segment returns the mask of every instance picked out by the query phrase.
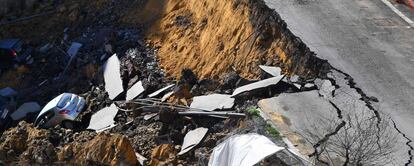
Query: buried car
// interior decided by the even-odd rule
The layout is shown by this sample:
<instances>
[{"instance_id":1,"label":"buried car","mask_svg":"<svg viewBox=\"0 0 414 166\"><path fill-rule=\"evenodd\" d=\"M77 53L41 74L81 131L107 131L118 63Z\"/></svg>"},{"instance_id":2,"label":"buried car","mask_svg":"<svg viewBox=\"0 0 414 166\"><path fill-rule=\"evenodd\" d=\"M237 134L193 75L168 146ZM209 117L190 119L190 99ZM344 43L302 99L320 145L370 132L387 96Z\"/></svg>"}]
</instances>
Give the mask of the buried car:
<instances>
[{"instance_id":1,"label":"buried car","mask_svg":"<svg viewBox=\"0 0 414 166\"><path fill-rule=\"evenodd\" d=\"M4 40L0 40L0 68L2 69L6 69L12 67L17 64L30 64L33 62L32 51L33 53L33 48L24 44L23 40L19 39L6 39Z\"/></svg>"},{"instance_id":2,"label":"buried car","mask_svg":"<svg viewBox=\"0 0 414 166\"><path fill-rule=\"evenodd\" d=\"M48 128L53 127L60 124L62 127L69 128L73 128L73 122L79 114L83 109L85 105L85 99L75 94L69 93L63 93L52 100L43 108L37 117L35 121L35 125L42 128Z\"/></svg>"}]
</instances>

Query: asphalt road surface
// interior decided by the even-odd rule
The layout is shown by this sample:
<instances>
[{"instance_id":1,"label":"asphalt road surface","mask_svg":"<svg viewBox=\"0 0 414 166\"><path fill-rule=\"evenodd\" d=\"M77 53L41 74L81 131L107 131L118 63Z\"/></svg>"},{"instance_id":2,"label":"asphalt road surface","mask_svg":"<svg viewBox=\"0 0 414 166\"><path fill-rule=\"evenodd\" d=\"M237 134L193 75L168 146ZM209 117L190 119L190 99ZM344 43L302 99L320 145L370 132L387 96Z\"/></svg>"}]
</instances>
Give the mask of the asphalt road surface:
<instances>
[{"instance_id":1,"label":"asphalt road surface","mask_svg":"<svg viewBox=\"0 0 414 166\"><path fill-rule=\"evenodd\" d=\"M399 130L410 140L414 140L414 27L412 27L380 0L265 0L268 6L276 10L287 23L290 30L299 37L321 58L326 59L335 67L351 75L357 84L367 95L377 97L380 101L376 106L379 111L390 115L395 122ZM413 14L407 13L408 18ZM409 145L414 146L413 141Z\"/></svg>"}]
</instances>

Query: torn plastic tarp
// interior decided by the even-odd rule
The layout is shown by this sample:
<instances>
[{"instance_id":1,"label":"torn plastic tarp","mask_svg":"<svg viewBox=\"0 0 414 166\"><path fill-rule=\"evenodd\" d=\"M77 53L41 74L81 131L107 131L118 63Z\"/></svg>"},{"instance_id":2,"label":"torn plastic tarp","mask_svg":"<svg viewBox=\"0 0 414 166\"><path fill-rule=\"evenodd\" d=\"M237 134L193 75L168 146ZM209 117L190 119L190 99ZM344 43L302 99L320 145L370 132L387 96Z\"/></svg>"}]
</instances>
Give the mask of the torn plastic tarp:
<instances>
[{"instance_id":1,"label":"torn plastic tarp","mask_svg":"<svg viewBox=\"0 0 414 166\"><path fill-rule=\"evenodd\" d=\"M147 96L151 98L152 98L157 96L161 94L163 92L173 87L174 85L175 84L170 84L172 85L169 85L152 93Z\"/></svg>"},{"instance_id":2,"label":"torn plastic tarp","mask_svg":"<svg viewBox=\"0 0 414 166\"><path fill-rule=\"evenodd\" d=\"M212 95L201 96L197 96L193 98L193 102L191 103L190 108L200 109L208 111L212 111L218 109L228 109L233 107L235 99L230 96L232 95L216 94L210 94Z\"/></svg>"},{"instance_id":3,"label":"torn plastic tarp","mask_svg":"<svg viewBox=\"0 0 414 166\"><path fill-rule=\"evenodd\" d=\"M126 96L126 100L128 101L133 99L145 91L145 90L142 84L142 81L140 81L136 83L127 91Z\"/></svg>"},{"instance_id":4,"label":"torn plastic tarp","mask_svg":"<svg viewBox=\"0 0 414 166\"><path fill-rule=\"evenodd\" d=\"M222 143L215 147L210 157L208 166L251 166L256 164L267 157L280 151L286 148L277 146L270 140L266 137L255 133L250 133L252 134L236 135L231 137L226 140Z\"/></svg>"},{"instance_id":5,"label":"torn plastic tarp","mask_svg":"<svg viewBox=\"0 0 414 166\"><path fill-rule=\"evenodd\" d=\"M184 138L184 142L183 142L181 150L178 154L179 155L185 154L193 148L200 143L205 136L207 134L208 130L207 128L201 128L203 127L193 130L189 131L185 136Z\"/></svg>"},{"instance_id":6,"label":"torn plastic tarp","mask_svg":"<svg viewBox=\"0 0 414 166\"><path fill-rule=\"evenodd\" d=\"M108 93L110 99L112 100L118 96L118 95L124 91L123 88L121 76L120 71L120 62L115 53L114 55L113 55L109 58L105 64L104 69L104 73L105 89Z\"/></svg>"},{"instance_id":7,"label":"torn plastic tarp","mask_svg":"<svg viewBox=\"0 0 414 166\"><path fill-rule=\"evenodd\" d=\"M118 112L118 110L115 104L111 104L110 107L107 107L100 110L99 111L92 115L89 125L87 128L87 129L91 129L96 131L99 132L109 128L113 127L115 122L114 119L116 115Z\"/></svg>"},{"instance_id":8,"label":"torn plastic tarp","mask_svg":"<svg viewBox=\"0 0 414 166\"><path fill-rule=\"evenodd\" d=\"M279 76L266 79L256 82L246 85L243 86L236 89L235 90L232 95L232 97L240 94L246 92L257 89L266 87L277 84L278 83L283 79L284 75L281 75Z\"/></svg>"},{"instance_id":9,"label":"torn plastic tarp","mask_svg":"<svg viewBox=\"0 0 414 166\"><path fill-rule=\"evenodd\" d=\"M282 72L281 68L277 67L269 66L259 65L259 69L260 68L265 72L275 77L280 76L281 74L281 70Z\"/></svg>"}]
</instances>

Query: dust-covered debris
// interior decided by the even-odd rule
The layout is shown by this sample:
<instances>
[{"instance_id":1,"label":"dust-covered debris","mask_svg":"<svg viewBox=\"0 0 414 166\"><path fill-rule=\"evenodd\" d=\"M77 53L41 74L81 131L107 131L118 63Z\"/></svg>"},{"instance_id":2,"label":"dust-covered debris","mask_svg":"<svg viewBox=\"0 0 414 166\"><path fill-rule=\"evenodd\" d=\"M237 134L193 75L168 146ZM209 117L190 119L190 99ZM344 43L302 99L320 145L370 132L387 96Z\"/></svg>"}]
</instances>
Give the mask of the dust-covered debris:
<instances>
[{"instance_id":1,"label":"dust-covered debris","mask_svg":"<svg viewBox=\"0 0 414 166\"><path fill-rule=\"evenodd\" d=\"M269 74L274 77L280 76L282 71L281 68L272 66L259 65L259 68L263 70L265 72Z\"/></svg>"},{"instance_id":2,"label":"dust-covered debris","mask_svg":"<svg viewBox=\"0 0 414 166\"><path fill-rule=\"evenodd\" d=\"M126 99L127 101L130 100L134 99L136 97L145 91L144 86L143 88L142 83L143 82L139 81L133 85L126 93Z\"/></svg>"},{"instance_id":3,"label":"dust-covered debris","mask_svg":"<svg viewBox=\"0 0 414 166\"><path fill-rule=\"evenodd\" d=\"M208 130L207 128L199 128L190 131L185 135L183 144L182 145L181 150L178 154L178 155L182 155L186 153L192 149L196 146L202 141L206 134L207 134Z\"/></svg>"},{"instance_id":4,"label":"dust-covered debris","mask_svg":"<svg viewBox=\"0 0 414 166\"><path fill-rule=\"evenodd\" d=\"M201 96L197 96L193 98L193 101L190 106L192 108L204 110L209 111L213 111L217 109L221 110L222 109L229 109L233 107L235 99L230 96L232 95L214 94L209 94L211 95Z\"/></svg>"},{"instance_id":5,"label":"dust-covered debris","mask_svg":"<svg viewBox=\"0 0 414 166\"><path fill-rule=\"evenodd\" d=\"M111 104L111 106L109 107L107 107L99 111L92 115L88 126L87 129L91 129L96 131L99 132L109 128L113 126L115 122L114 119L116 115L118 112L118 110L115 104Z\"/></svg>"},{"instance_id":6,"label":"dust-covered debris","mask_svg":"<svg viewBox=\"0 0 414 166\"><path fill-rule=\"evenodd\" d=\"M278 84L284 77L284 75L280 75L280 76L269 78L264 80L258 81L254 83L243 86L236 89L234 91L232 95L232 96L236 96L242 93L250 91L257 89L264 88L269 86Z\"/></svg>"},{"instance_id":7,"label":"dust-covered debris","mask_svg":"<svg viewBox=\"0 0 414 166\"><path fill-rule=\"evenodd\" d=\"M40 111L41 109L40 105L36 102L29 102L22 104L17 110L13 112L10 116L13 120L19 120L23 118L29 113L35 113Z\"/></svg>"},{"instance_id":8,"label":"dust-covered debris","mask_svg":"<svg viewBox=\"0 0 414 166\"><path fill-rule=\"evenodd\" d=\"M110 100L111 99L115 99L118 95L124 91L123 87L122 86L122 82L120 70L120 62L116 54L114 54L109 58L105 64L104 71L105 86L105 90L108 92Z\"/></svg>"}]
</instances>

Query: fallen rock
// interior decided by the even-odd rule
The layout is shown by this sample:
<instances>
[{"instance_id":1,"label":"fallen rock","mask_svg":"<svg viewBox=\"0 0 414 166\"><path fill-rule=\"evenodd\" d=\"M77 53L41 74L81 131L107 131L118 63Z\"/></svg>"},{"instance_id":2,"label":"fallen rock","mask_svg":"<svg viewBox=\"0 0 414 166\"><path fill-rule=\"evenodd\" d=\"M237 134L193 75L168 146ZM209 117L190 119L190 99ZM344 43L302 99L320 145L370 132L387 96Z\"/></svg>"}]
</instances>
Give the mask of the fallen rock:
<instances>
[{"instance_id":1,"label":"fallen rock","mask_svg":"<svg viewBox=\"0 0 414 166\"><path fill-rule=\"evenodd\" d=\"M58 157L60 161L64 161L70 165L108 165L138 165L137 157L133 148L130 142L125 136L117 134L111 134L102 132L97 135L94 139L85 143L72 143L63 147L63 149L58 153Z\"/></svg>"}]
</instances>

